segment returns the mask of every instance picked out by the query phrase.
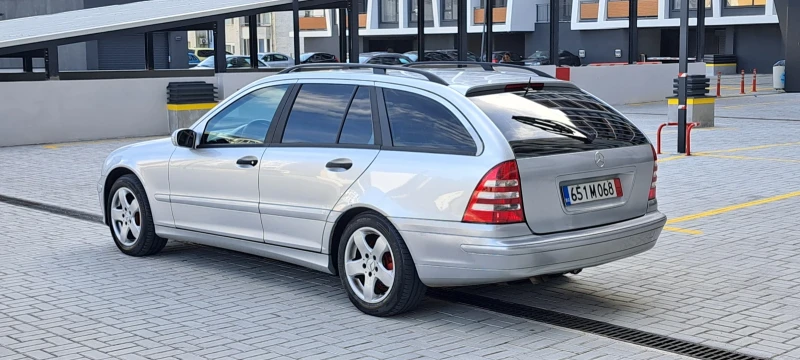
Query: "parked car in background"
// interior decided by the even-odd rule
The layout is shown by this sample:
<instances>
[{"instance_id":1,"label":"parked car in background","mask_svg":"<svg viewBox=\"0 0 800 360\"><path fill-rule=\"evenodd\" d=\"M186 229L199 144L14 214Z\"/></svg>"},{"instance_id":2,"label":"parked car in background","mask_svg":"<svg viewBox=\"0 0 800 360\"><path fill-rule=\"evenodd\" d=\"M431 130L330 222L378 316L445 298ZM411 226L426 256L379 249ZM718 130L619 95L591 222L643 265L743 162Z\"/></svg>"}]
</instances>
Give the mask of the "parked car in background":
<instances>
[{"instance_id":1,"label":"parked car in background","mask_svg":"<svg viewBox=\"0 0 800 360\"><path fill-rule=\"evenodd\" d=\"M402 54L395 53L379 52L372 52L370 53L364 53L360 54L359 59L360 63L374 64L391 65L398 65L409 64L415 61Z\"/></svg>"},{"instance_id":2,"label":"parked car in background","mask_svg":"<svg viewBox=\"0 0 800 360\"><path fill-rule=\"evenodd\" d=\"M198 57L191 52L189 52L188 55L188 64L190 67L198 65L201 61Z\"/></svg>"},{"instance_id":3,"label":"parked car in background","mask_svg":"<svg viewBox=\"0 0 800 360\"><path fill-rule=\"evenodd\" d=\"M458 50L456 49L447 49L443 50L436 50L445 54L446 54L454 59L458 60ZM472 61L479 62L479 57L475 54L469 51L466 52L467 61Z\"/></svg>"},{"instance_id":4,"label":"parked car in background","mask_svg":"<svg viewBox=\"0 0 800 360\"><path fill-rule=\"evenodd\" d=\"M350 301L363 313L386 317L414 309L423 299L427 288L488 284L519 280L541 275L560 275L634 256L654 247L667 220L659 210L656 195L657 153L646 135L619 111L571 83L522 71L483 70L435 69L433 61L429 71L423 70L427 63L408 64L415 67L382 66L385 72L374 73L372 69L292 72L263 77L223 100L188 128L177 129L169 138L131 144L111 152L104 161L97 185L101 213L114 243L122 253L137 257L157 254L172 239L269 257L339 276Z\"/></svg>"},{"instance_id":5,"label":"parked car in background","mask_svg":"<svg viewBox=\"0 0 800 360\"><path fill-rule=\"evenodd\" d=\"M310 52L308 53L301 54L300 59L300 63L304 64L315 63L338 63L339 59L334 55L329 53L319 52Z\"/></svg>"},{"instance_id":6,"label":"parked car in background","mask_svg":"<svg viewBox=\"0 0 800 360\"><path fill-rule=\"evenodd\" d=\"M502 58L504 58L505 54L509 54L510 61L504 61L507 63L515 65L524 65L523 57L521 54L511 51L496 51L492 53L492 58L491 62L496 63L504 62ZM485 55L482 55L482 58L485 59Z\"/></svg>"},{"instance_id":7,"label":"parked car in background","mask_svg":"<svg viewBox=\"0 0 800 360\"><path fill-rule=\"evenodd\" d=\"M424 61L456 61L457 58L452 57L444 52L438 51L424 51ZM419 61L419 56L417 51L410 51L403 54L415 62Z\"/></svg>"},{"instance_id":8,"label":"parked car in background","mask_svg":"<svg viewBox=\"0 0 800 360\"><path fill-rule=\"evenodd\" d=\"M202 61L211 56L215 56L215 50L211 48L189 48L189 53L193 54L201 61ZM232 55L232 53L226 51L227 56L228 55Z\"/></svg>"},{"instance_id":9,"label":"parked car in background","mask_svg":"<svg viewBox=\"0 0 800 360\"><path fill-rule=\"evenodd\" d=\"M542 50L538 50L523 61L526 66L550 65L550 55L549 51ZM568 51L564 50L560 50L559 55L559 66L580 66L582 65L580 57Z\"/></svg>"},{"instance_id":10,"label":"parked car in background","mask_svg":"<svg viewBox=\"0 0 800 360\"><path fill-rule=\"evenodd\" d=\"M259 58L266 63L271 67L286 67L295 65L293 58L285 54L273 52L257 54Z\"/></svg>"},{"instance_id":11,"label":"parked car in background","mask_svg":"<svg viewBox=\"0 0 800 360\"><path fill-rule=\"evenodd\" d=\"M251 68L250 56L240 55L227 55L226 59L227 61L227 68ZM215 65L215 56L210 56L202 61L196 66L191 69L213 69ZM259 68L269 68L269 65L260 60L259 61Z\"/></svg>"}]
</instances>

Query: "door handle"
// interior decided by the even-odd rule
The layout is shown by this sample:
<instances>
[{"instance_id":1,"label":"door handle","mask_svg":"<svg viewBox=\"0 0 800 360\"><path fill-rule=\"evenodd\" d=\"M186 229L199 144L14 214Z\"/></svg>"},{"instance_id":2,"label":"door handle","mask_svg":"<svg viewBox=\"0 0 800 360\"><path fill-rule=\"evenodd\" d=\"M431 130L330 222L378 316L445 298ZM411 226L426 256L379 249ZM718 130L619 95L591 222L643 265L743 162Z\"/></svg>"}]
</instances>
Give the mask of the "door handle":
<instances>
[{"instance_id":1,"label":"door handle","mask_svg":"<svg viewBox=\"0 0 800 360\"><path fill-rule=\"evenodd\" d=\"M349 170L353 165L352 160L344 158L339 158L341 159L336 159L332 160L326 164L326 168L331 169L336 169Z\"/></svg>"},{"instance_id":2,"label":"door handle","mask_svg":"<svg viewBox=\"0 0 800 360\"><path fill-rule=\"evenodd\" d=\"M255 166L258 162L258 158L254 156L247 156L237 160L236 164L238 165L245 166Z\"/></svg>"}]
</instances>

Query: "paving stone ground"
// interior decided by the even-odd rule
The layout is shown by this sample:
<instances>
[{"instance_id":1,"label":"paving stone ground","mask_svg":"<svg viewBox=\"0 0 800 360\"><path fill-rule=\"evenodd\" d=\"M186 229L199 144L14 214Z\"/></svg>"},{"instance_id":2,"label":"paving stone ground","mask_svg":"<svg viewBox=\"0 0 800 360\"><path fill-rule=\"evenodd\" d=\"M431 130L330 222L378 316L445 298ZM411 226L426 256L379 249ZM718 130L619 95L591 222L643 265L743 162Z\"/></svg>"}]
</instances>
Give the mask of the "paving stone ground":
<instances>
[{"instance_id":1,"label":"paving stone ground","mask_svg":"<svg viewBox=\"0 0 800 360\"><path fill-rule=\"evenodd\" d=\"M162 254L149 258L124 257L114 246L107 229L99 225L0 203L0 358L180 358L467 358L616 359L678 358L649 349L428 298L420 310L394 319L378 319L360 314L347 300L337 278L271 260L194 245L171 243ZM780 359L800 359L800 222L800 195L737 209L730 206L800 192L800 121L776 121L767 119L800 120L800 97L790 93L719 100L717 127L696 130L693 136L694 157L675 155L675 129L665 131L664 153L661 157L658 192L661 209L672 219L719 209L711 215L669 224L655 248L641 255L540 284L472 287L463 290L752 354ZM141 138L84 143L0 148L0 193L99 214L95 183L107 152ZM666 104L656 103L619 107L654 140L658 124L665 121Z\"/></svg>"}]
</instances>

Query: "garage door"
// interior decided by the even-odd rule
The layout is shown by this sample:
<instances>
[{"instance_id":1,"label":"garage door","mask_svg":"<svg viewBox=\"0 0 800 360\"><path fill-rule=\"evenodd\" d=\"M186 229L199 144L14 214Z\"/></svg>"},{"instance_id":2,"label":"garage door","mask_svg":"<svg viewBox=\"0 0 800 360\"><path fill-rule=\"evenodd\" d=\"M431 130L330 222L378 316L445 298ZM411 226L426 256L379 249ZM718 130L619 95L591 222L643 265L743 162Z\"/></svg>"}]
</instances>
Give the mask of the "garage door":
<instances>
[{"instance_id":1,"label":"garage door","mask_svg":"<svg viewBox=\"0 0 800 360\"><path fill-rule=\"evenodd\" d=\"M145 38L144 34L134 34L132 35L118 35L98 40L98 64L99 70L138 70L145 69ZM167 69L169 57L168 34L164 32L154 33L154 42L155 64L156 69Z\"/></svg>"}]
</instances>

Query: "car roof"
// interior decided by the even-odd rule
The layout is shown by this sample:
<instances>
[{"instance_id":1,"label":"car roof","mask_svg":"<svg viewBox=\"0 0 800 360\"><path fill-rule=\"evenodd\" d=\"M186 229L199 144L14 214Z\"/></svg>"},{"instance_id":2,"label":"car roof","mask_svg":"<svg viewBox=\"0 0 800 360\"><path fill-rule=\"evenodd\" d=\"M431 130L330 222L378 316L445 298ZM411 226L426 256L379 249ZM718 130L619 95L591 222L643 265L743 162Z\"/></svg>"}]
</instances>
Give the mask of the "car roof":
<instances>
[{"instance_id":1,"label":"car roof","mask_svg":"<svg viewBox=\"0 0 800 360\"><path fill-rule=\"evenodd\" d=\"M437 69L430 68L422 69L415 67L414 69L426 71L438 77L449 85L445 85L461 94L467 94L471 89L494 85L515 84L533 82L538 83L561 84L574 87L571 83L553 78L541 77L534 73L523 69L506 71L502 70L486 71L479 67L456 69L441 68ZM403 71L403 67L397 67L394 71L390 70L383 74L374 74L370 68L345 70L337 69L293 72L273 75L254 82L254 86L259 84L286 79L317 79L321 78L335 80L361 80L394 83L429 89L433 86L446 86L425 79L421 74Z\"/></svg>"}]
</instances>

